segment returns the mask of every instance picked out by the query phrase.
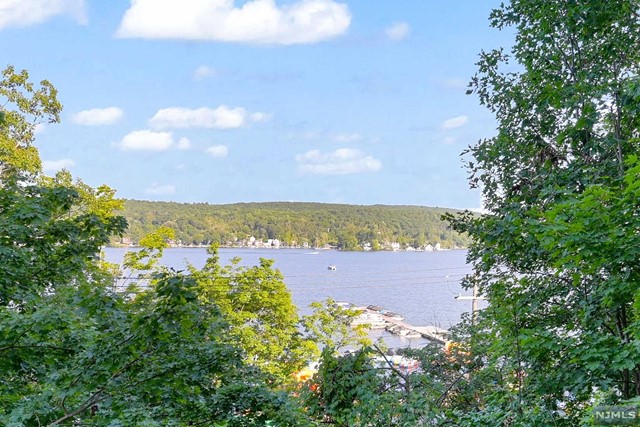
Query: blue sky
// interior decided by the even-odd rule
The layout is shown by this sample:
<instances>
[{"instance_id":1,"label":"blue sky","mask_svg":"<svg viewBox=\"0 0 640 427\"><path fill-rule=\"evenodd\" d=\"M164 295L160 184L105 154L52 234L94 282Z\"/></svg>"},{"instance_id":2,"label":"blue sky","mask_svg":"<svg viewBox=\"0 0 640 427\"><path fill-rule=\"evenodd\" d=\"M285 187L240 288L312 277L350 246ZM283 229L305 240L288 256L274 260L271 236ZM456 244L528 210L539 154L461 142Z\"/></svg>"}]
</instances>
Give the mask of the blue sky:
<instances>
[{"instance_id":1,"label":"blue sky","mask_svg":"<svg viewBox=\"0 0 640 427\"><path fill-rule=\"evenodd\" d=\"M488 14L500 1L352 0L0 0L0 50L5 64L28 70L33 80L49 79L58 89L64 108L61 124L38 127L37 144L48 175L63 167L90 185L108 184L123 198L219 203L262 201L308 201L365 204L405 204L478 209L480 193L469 190L459 153L468 145L495 133L495 121L474 96L465 95L465 84L475 72L479 51L512 44L512 34L489 28Z\"/></svg>"}]
</instances>

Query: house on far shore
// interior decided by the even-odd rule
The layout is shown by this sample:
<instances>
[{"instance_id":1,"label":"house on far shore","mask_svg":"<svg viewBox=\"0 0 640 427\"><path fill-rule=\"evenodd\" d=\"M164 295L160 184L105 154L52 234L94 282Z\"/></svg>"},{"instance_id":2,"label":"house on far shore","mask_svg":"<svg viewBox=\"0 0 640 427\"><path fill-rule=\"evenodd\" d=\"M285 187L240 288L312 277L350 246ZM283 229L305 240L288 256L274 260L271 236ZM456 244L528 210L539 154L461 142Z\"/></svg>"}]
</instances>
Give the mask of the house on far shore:
<instances>
[{"instance_id":1,"label":"house on far shore","mask_svg":"<svg viewBox=\"0 0 640 427\"><path fill-rule=\"evenodd\" d=\"M265 245L264 246L268 248L279 248L280 246L280 241L277 239L268 239Z\"/></svg>"}]
</instances>

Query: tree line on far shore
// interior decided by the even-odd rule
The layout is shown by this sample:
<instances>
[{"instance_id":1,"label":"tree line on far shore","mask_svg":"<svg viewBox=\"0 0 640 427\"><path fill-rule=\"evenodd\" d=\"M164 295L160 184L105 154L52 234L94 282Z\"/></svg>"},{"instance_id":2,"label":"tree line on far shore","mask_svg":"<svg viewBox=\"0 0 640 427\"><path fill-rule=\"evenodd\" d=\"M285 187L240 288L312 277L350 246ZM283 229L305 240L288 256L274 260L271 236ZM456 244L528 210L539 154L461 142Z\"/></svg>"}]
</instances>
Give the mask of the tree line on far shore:
<instances>
[{"instance_id":1,"label":"tree line on far shore","mask_svg":"<svg viewBox=\"0 0 640 427\"><path fill-rule=\"evenodd\" d=\"M126 200L122 214L129 224L124 241L136 243L147 234L162 226L175 230L176 240L185 245L208 245L212 243L223 245L248 245L252 236L258 241L278 240L283 246L297 246L322 247L327 245L344 250L358 250L367 249L378 250L391 249L391 243L398 243L402 249L409 247L420 248L439 245L443 248L459 248L468 246L468 237L453 230L448 223L442 220L442 214L456 212L451 209L415 206L359 205L289 202L245 203L218 205L203 203L188 204L182 203Z\"/></svg>"}]
</instances>

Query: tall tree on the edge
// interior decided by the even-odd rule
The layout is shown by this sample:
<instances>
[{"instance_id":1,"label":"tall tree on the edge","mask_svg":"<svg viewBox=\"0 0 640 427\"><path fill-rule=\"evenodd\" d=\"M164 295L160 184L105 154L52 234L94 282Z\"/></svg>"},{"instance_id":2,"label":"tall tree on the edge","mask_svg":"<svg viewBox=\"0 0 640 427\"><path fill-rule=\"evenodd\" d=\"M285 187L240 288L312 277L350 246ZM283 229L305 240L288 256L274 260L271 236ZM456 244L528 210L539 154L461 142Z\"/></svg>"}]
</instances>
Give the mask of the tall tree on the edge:
<instances>
[{"instance_id":1,"label":"tall tree on the edge","mask_svg":"<svg viewBox=\"0 0 640 427\"><path fill-rule=\"evenodd\" d=\"M468 92L478 94L481 103L494 113L498 123L497 136L479 141L467 150L471 186L481 188L487 214L477 217L469 215L452 220L458 230L470 232L474 242L468 256L476 269L465 285L477 286L490 302L479 318L475 354L484 356L485 371L493 371L494 385L477 406L483 410L473 415L475 425L578 425L593 403L612 403L640 396L640 304L633 305L640 288L640 266L637 248L640 206L632 185L637 175L633 156L640 148L640 2L633 0L600 1L592 0L514 0L491 12L491 25L499 29L516 28L516 40L509 53L502 49L483 52Z\"/></svg>"}]
</instances>

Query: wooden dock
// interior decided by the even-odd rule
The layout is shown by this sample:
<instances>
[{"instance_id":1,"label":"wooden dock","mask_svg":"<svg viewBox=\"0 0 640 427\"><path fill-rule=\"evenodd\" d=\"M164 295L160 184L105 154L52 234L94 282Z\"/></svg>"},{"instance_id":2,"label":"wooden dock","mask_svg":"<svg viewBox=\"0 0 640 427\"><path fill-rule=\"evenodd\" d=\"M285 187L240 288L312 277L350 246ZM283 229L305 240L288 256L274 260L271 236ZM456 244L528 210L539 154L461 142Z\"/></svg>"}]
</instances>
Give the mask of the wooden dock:
<instances>
[{"instance_id":1,"label":"wooden dock","mask_svg":"<svg viewBox=\"0 0 640 427\"><path fill-rule=\"evenodd\" d=\"M391 325L396 325L402 328L421 335L424 338L444 346L447 340L448 331L439 327L430 325L428 326L415 326L400 320L395 319L388 317L366 307L358 307L363 313L367 313L371 315L377 315L379 316Z\"/></svg>"}]
</instances>

